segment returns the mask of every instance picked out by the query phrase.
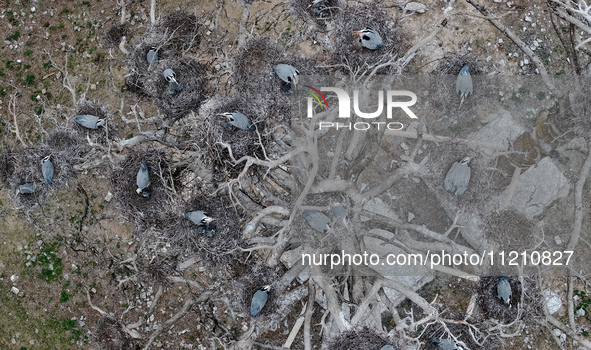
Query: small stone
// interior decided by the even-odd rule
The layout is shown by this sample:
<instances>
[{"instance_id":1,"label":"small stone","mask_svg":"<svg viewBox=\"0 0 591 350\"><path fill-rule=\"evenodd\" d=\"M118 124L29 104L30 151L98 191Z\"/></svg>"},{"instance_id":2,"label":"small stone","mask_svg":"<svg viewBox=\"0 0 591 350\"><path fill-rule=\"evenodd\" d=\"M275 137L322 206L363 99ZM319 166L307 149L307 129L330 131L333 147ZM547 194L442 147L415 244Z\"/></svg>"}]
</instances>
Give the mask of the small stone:
<instances>
[{"instance_id":1,"label":"small stone","mask_svg":"<svg viewBox=\"0 0 591 350\"><path fill-rule=\"evenodd\" d=\"M580 308L576 310L576 315L580 317L584 317L586 315L586 311L582 308Z\"/></svg>"},{"instance_id":2,"label":"small stone","mask_svg":"<svg viewBox=\"0 0 591 350\"><path fill-rule=\"evenodd\" d=\"M560 236L555 236L554 239L556 244L558 245L562 245L563 243L562 238L561 240Z\"/></svg>"},{"instance_id":3,"label":"small stone","mask_svg":"<svg viewBox=\"0 0 591 350\"><path fill-rule=\"evenodd\" d=\"M114 195L110 192L108 192L106 196L105 195L104 199L106 202L110 202L112 200L113 196Z\"/></svg>"},{"instance_id":4,"label":"small stone","mask_svg":"<svg viewBox=\"0 0 591 350\"><path fill-rule=\"evenodd\" d=\"M11 275L10 279L12 283L16 283L18 281L19 277L19 276L14 274L12 275Z\"/></svg>"},{"instance_id":5,"label":"small stone","mask_svg":"<svg viewBox=\"0 0 591 350\"><path fill-rule=\"evenodd\" d=\"M94 84L94 83L90 85L90 90L96 90L97 87L96 84Z\"/></svg>"},{"instance_id":6,"label":"small stone","mask_svg":"<svg viewBox=\"0 0 591 350\"><path fill-rule=\"evenodd\" d=\"M413 221L411 220L414 219L415 215L411 212L408 212L408 222L409 222Z\"/></svg>"},{"instance_id":7,"label":"small stone","mask_svg":"<svg viewBox=\"0 0 591 350\"><path fill-rule=\"evenodd\" d=\"M525 21L528 22L532 22L532 17L527 15L525 17Z\"/></svg>"},{"instance_id":8,"label":"small stone","mask_svg":"<svg viewBox=\"0 0 591 350\"><path fill-rule=\"evenodd\" d=\"M11 290L15 295L19 295L17 294L21 291L19 289L13 286L11 289Z\"/></svg>"},{"instance_id":9,"label":"small stone","mask_svg":"<svg viewBox=\"0 0 591 350\"><path fill-rule=\"evenodd\" d=\"M406 151L409 150L409 146L407 145L405 145L407 144L403 142L399 145Z\"/></svg>"},{"instance_id":10,"label":"small stone","mask_svg":"<svg viewBox=\"0 0 591 350\"><path fill-rule=\"evenodd\" d=\"M427 6L423 4L416 2L410 2L406 4L404 8L406 11L418 13L422 13L426 12L427 8Z\"/></svg>"},{"instance_id":11,"label":"small stone","mask_svg":"<svg viewBox=\"0 0 591 350\"><path fill-rule=\"evenodd\" d=\"M36 10L36 8L35 7L31 7L30 11L32 12L30 13L34 13Z\"/></svg>"},{"instance_id":12,"label":"small stone","mask_svg":"<svg viewBox=\"0 0 591 350\"><path fill-rule=\"evenodd\" d=\"M560 297L557 294L550 290L544 290L543 293L545 300L546 305L550 314L554 314L555 313L561 308L562 304Z\"/></svg>"}]
</instances>

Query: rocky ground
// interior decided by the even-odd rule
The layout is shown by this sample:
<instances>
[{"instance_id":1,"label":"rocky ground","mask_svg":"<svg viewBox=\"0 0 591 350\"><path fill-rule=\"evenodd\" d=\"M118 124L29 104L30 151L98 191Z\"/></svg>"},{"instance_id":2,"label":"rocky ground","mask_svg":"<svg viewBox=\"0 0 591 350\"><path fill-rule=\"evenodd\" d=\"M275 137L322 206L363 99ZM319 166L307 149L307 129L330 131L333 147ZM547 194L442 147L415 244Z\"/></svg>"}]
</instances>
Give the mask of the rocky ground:
<instances>
[{"instance_id":1,"label":"rocky ground","mask_svg":"<svg viewBox=\"0 0 591 350\"><path fill-rule=\"evenodd\" d=\"M0 139L0 349L378 349L389 343L401 349L434 349L431 338L453 337L466 349L589 349L588 243L589 157L588 37L591 13L571 2L539 1L351 1L326 0L321 11L306 0L234 2L224 1L0 1ZM279 62L297 66L304 82L336 77L338 85L348 77L404 87L417 93L419 101L413 108L419 121L401 116L404 130L357 132L317 129L315 121L337 121L335 97L327 93L330 108L310 120L296 112L308 95L287 91L272 69ZM434 251L575 251L570 268L526 267L488 270L475 266L395 271L378 266L350 267L335 271L301 266L302 253L334 253L343 249L355 253L369 251L380 255ZM470 156L471 177L467 192L458 198L443 189L443 180L452 163ZM215 236L205 237L183 214L200 208L217 220ZM376 52L361 48L352 32L367 26L380 31L385 46ZM456 76L464 64L469 64L475 90L461 105L455 90ZM216 114L240 110L255 124L255 131L225 128L226 119ZM264 285L272 285L267 304L258 317L249 316L251 296ZM151 180L149 200L135 193L139 163L146 162ZM496 297L497 275L508 275L514 300L509 308ZM314 209L326 215L330 229L314 230L301 211ZM96 115L107 122L94 131L75 124L73 117L82 114ZM44 184L40 161L49 154L56 169L52 185ZM173 97L161 72L171 67L183 90ZM30 195L16 193L22 183L35 183L38 189ZM158 62L150 67L145 56L152 47L158 52ZM345 207L346 219L332 213L335 206Z\"/></svg>"}]
</instances>

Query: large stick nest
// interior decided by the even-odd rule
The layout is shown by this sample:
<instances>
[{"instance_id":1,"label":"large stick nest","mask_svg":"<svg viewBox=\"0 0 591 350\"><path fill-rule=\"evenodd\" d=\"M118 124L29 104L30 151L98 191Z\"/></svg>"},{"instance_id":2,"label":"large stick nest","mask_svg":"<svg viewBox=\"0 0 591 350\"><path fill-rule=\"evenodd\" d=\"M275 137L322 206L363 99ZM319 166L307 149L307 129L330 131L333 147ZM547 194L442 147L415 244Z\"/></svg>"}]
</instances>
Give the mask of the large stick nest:
<instances>
[{"instance_id":1,"label":"large stick nest","mask_svg":"<svg viewBox=\"0 0 591 350\"><path fill-rule=\"evenodd\" d=\"M397 27L397 23L387 18L382 4L378 1L365 4L360 4L350 7L343 5L335 19L334 34L332 38L334 48L332 60L336 64L345 65L339 69L346 74L354 73L358 70L362 71L393 59L402 52L402 37ZM367 27L379 32L385 46L375 51L367 49L361 46L358 35L353 35L354 31L362 30ZM377 74L399 74L397 65L390 65L380 69Z\"/></svg>"}]
</instances>

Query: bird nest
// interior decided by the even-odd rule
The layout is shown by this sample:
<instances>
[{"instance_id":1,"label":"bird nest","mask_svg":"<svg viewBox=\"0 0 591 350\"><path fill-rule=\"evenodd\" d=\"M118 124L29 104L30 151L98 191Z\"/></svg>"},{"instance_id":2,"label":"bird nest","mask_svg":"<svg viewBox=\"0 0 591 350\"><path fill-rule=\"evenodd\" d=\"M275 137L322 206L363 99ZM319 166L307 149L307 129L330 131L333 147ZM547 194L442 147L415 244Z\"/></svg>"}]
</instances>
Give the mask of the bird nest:
<instances>
[{"instance_id":1,"label":"bird nest","mask_svg":"<svg viewBox=\"0 0 591 350\"><path fill-rule=\"evenodd\" d=\"M259 265L253 263L249 264L244 264L243 271L237 271L240 275L233 284L234 292L237 297L237 308L249 315L252 298L256 291L267 285L271 285L271 289L268 293L268 299L266 304L259 314L257 318L269 318L266 316L273 314L277 309L279 305L283 300L280 298L275 298L277 292L274 288L273 282L277 280L278 276L271 268L264 264Z\"/></svg>"},{"instance_id":2,"label":"bird nest","mask_svg":"<svg viewBox=\"0 0 591 350\"><path fill-rule=\"evenodd\" d=\"M495 182L494 173L491 169L491 160L482 153L471 148L461 143L446 142L441 143L430 148L431 152L430 160L428 164L429 174L423 178L426 182L430 183L431 187L443 192L448 200L457 200L459 205L468 207L477 208L488 200L493 195L502 190L493 186ZM467 190L462 195L457 197L443 188L443 183L447 173L453 164L463 159L465 157L470 157L469 166L471 170L471 174Z\"/></svg>"},{"instance_id":3,"label":"bird nest","mask_svg":"<svg viewBox=\"0 0 591 350\"><path fill-rule=\"evenodd\" d=\"M156 32L166 36L166 43L171 46L169 47L176 52L184 52L193 48L198 49L201 39L202 26L198 23L200 22L196 16L181 10L167 14L163 20L158 23L155 29Z\"/></svg>"},{"instance_id":4,"label":"bird nest","mask_svg":"<svg viewBox=\"0 0 591 350\"><path fill-rule=\"evenodd\" d=\"M545 299L541 293L534 278L526 277L523 278L523 286L518 276L508 276L507 278L511 286L512 291L511 306L505 305L497 295L497 286L498 276L492 276L490 277L483 277L481 280L479 296L479 305L484 315L488 318L499 320L503 323L511 323L518 317L526 316L528 320L544 317L544 307L543 303Z\"/></svg>"},{"instance_id":5,"label":"bird nest","mask_svg":"<svg viewBox=\"0 0 591 350\"><path fill-rule=\"evenodd\" d=\"M340 11L340 7L339 0L329 0L323 1L324 7L322 8L314 7L311 0L290 0L290 7L293 13L298 17L304 20L305 22L314 24L319 30L325 30L327 26L327 22L335 19L338 15Z\"/></svg>"},{"instance_id":6,"label":"bird nest","mask_svg":"<svg viewBox=\"0 0 591 350\"><path fill-rule=\"evenodd\" d=\"M242 255L237 248L241 245L244 220L243 215L236 209L228 196L223 194L211 195L211 189L203 187L200 193L195 190L195 197L186 200L178 201L176 207L178 211L170 213L165 225L161 227L175 249L181 253L189 256L198 255L205 261L219 265L232 269ZM210 237L200 233L198 226L183 216L186 212L202 210L216 221L216 230L214 235Z\"/></svg>"},{"instance_id":7,"label":"bird nest","mask_svg":"<svg viewBox=\"0 0 591 350\"><path fill-rule=\"evenodd\" d=\"M178 57L173 55L160 57L156 65L148 69L146 53L150 46L141 45L134 57L135 62L132 66L137 67L128 78L127 83L130 90L153 99L155 104L163 111L166 116L175 120L184 117L192 111L196 111L209 94L205 78L205 68L200 64L191 59ZM176 79L183 90L178 95L174 96L169 93L169 84L162 74L165 69L172 69L176 75Z\"/></svg>"},{"instance_id":8,"label":"bird nest","mask_svg":"<svg viewBox=\"0 0 591 350\"><path fill-rule=\"evenodd\" d=\"M461 117L465 115L470 116L475 113L478 107L483 105L486 96L493 96L489 94L490 88L484 79L492 79L489 77L485 77L486 72L484 63L475 54L468 54L462 55L455 53L446 56L439 60L437 65L430 73L428 78L429 94L429 101L433 109L436 110L439 117L446 116L453 118ZM470 74L473 84L473 91L460 105L461 99L460 95L456 90L456 80L461 69L464 65L468 65Z\"/></svg>"},{"instance_id":9,"label":"bird nest","mask_svg":"<svg viewBox=\"0 0 591 350\"><path fill-rule=\"evenodd\" d=\"M126 85L128 90L141 96L151 98L166 116L175 120L183 117L192 111L196 111L209 94L207 83L204 77L206 72L205 67L194 60L182 55L194 48L198 48L201 40L200 27L196 16L182 11L177 11L169 14L134 47L128 58L128 65L132 73L127 78ZM169 93L169 84L162 74L165 69L171 69L175 72L177 80L183 91L174 96ZM157 50L158 61L154 66L150 67L147 60L147 53L153 47Z\"/></svg>"},{"instance_id":10,"label":"bird nest","mask_svg":"<svg viewBox=\"0 0 591 350\"><path fill-rule=\"evenodd\" d=\"M174 182L173 171L166 156L162 151L154 150L146 150L144 151L131 153L120 163L116 166L111 175L111 182L114 196L118 201L127 218L133 219L139 227L148 228L153 226L159 229L164 229L171 214L170 207L171 188L175 188L180 191L179 184ZM144 197L136 192L137 187L136 178L141 162L145 162L148 169L150 184L149 189L151 193L149 198Z\"/></svg>"},{"instance_id":11,"label":"bird nest","mask_svg":"<svg viewBox=\"0 0 591 350\"><path fill-rule=\"evenodd\" d=\"M109 143L109 139L114 139L117 135L117 130L114 123L112 121L112 115L104 104L98 101L87 100L83 98L77 102L75 116L80 115L92 115L105 120L105 124L95 129L89 129L78 124L72 116L71 120L74 129L84 138L89 140L93 143L97 143L103 146L107 146Z\"/></svg>"},{"instance_id":12,"label":"bird nest","mask_svg":"<svg viewBox=\"0 0 591 350\"><path fill-rule=\"evenodd\" d=\"M200 114L203 118L202 125L196 132L196 139L200 147L205 150L213 165L214 179L218 181L226 181L239 175L246 163L244 161L236 165L234 161L246 156L265 159L265 151L270 143L271 133L267 132L267 122L271 117L268 112L261 104L246 98L227 98L223 97L217 99L201 110ZM225 112L240 112L247 116L254 125L256 129L252 131L235 128L231 131L225 127L227 121L226 117L217 115ZM230 146L232 157L228 148L221 143Z\"/></svg>"},{"instance_id":13,"label":"bird nest","mask_svg":"<svg viewBox=\"0 0 591 350\"><path fill-rule=\"evenodd\" d=\"M362 329L346 331L338 335L332 342L330 349L337 350L379 350L384 346L392 343L385 338L369 328L362 328Z\"/></svg>"},{"instance_id":14,"label":"bird nest","mask_svg":"<svg viewBox=\"0 0 591 350\"><path fill-rule=\"evenodd\" d=\"M483 347L474 341L474 336L484 343L486 349L504 349L500 339L487 333L482 333L477 330L483 331L486 326L485 322L473 319L468 319L468 324L461 322L445 322L445 326L441 323L433 323L423 334L421 338L426 343L424 349L431 350L441 350L438 346L432 342L432 339L453 339L450 334L456 337L458 343L462 342L470 349L482 349ZM464 320L465 315L458 313L454 315L446 315L446 319ZM468 326L470 323L473 327Z\"/></svg>"},{"instance_id":15,"label":"bird nest","mask_svg":"<svg viewBox=\"0 0 591 350\"><path fill-rule=\"evenodd\" d=\"M270 128L280 125L290 126L291 116L291 94L284 91L285 83L274 73L274 66L278 64L288 64L294 66L303 75L323 75L327 72L317 67L314 61L292 55L287 55L264 39L254 39L247 42L239 51L234 61L235 72L233 80L229 82L234 88L235 94L249 100L258 101L268 116L267 120Z\"/></svg>"},{"instance_id":16,"label":"bird nest","mask_svg":"<svg viewBox=\"0 0 591 350\"><path fill-rule=\"evenodd\" d=\"M95 333L95 341L100 345L101 349L108 350L125 350L130 348L130 341L124 328L120 321L118 321L108 316L104 316L99 322L99 324Z\"/></svg>"},{"instance_id":17,"label":"bird nest","mask_svg":"<svg viewBox=\"0 0 591 350\"><path fill-rule=\"evenodd\" d=\"M104 41L107 47L114 48L118 46L122 38L123 37L129 35L129 31L126 24L116 23L110 27L107 31L104 36Z\"/></svg>"},{"instance_id":18,"label":"bird nest","mask_svg":"<svg viewBox=\"0 0 591 350\"><path fill-rule=\"evenodd\" d=\"M11 189L12 193L16 193L18 187L26 183L35 183L36 189L32 194L21 194L17 196L17 200L22 203L31 206L35 204L43 204L48 192L60 185L67 184L67 180L76 176L73 165L76 160L68 151L62 151L48 147L44 145L37 148L29 148L16 151L11 151L4 148L0 156L0 175L4 183ZM43 176L41 168L41 160L47 155L51 155L51 162L53 163L54 169L52 184L47 184Z\"/></svg>"},{"instance_id":19,"label":"bird nest","mask_svg":"<svg viewBox=\"0 0 591 350\"><path fill-rule=\"evenodd\" d=\"M402 51L402 36L397 26L397 22L393 21L386 17L386 12L382 4L378 2L372 2L349 6L344 5L334 20L335 26L333 40L334 50L332 60L335 64L341 65L340 70L346 74L359 71L373 70L377 65L391 61ZM379 33L383 41L384 47L374 51L368 49L361 46L357 35L353 35L354 31L362 30L367 27L373 29ZM377 71L377 74L400 74L400 68L395 65L387 65Z\"/></svg>"},{"instance_id":20,"label":"bird nest","mask_svg":"<svg viewBox=\"0 0 591 350\"><path fill-rule=\"evenodd\" d=\"M494 213L487 218L487 237L496 243L499 249L506 251L524 251L532 248L537 245L535 230L535 225L533 221L527 218L522 214L511 209L507 209L499 213Z\"/></svg>"}]
</instances>

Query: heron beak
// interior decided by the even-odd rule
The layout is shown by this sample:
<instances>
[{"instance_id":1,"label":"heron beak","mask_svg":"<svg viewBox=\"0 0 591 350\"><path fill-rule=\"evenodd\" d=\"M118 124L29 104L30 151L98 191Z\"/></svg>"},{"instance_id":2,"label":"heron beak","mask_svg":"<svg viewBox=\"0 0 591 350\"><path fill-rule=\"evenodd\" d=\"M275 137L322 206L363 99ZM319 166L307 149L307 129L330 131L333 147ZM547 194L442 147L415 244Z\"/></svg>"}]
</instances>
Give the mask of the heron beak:
<instances>
[{"instance_id":1,"label":"heron beak","mask_svg":"<svg viewBox=\"0 0 591 350\"><path fill-rule=\"evenodd\" d=\"M355 31L354 30L353 35L358 35L362 34L362 31Z\"/></svg>"}]
</instances>

